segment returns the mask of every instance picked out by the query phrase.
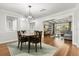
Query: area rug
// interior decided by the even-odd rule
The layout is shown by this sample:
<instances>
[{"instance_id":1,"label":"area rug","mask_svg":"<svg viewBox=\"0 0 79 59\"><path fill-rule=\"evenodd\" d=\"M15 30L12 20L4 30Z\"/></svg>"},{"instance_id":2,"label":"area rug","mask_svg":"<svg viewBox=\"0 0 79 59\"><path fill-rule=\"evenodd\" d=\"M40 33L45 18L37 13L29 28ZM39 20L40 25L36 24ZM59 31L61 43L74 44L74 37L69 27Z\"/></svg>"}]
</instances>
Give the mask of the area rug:
<instances>
[{"instance_id":1,"label":"area rug","mask_svg":"<svg viewBox=\"0 0 79 59\"><path fill-rule=\"evenodd\" d=\"M37 52L35 52L35 48L33 44L31 44L30 54L29 52L28 54L28 44L24 45L26 44L23 44L23 49L21 51L18 47L17 49L17 43L10 43L12 44L7 44L8 48L10 52L11 56L53 56L55 53L57 49L57 48L43 43L42 45L42 49L41 50L38 43L38 47Z\"/></svg>"}]
</instances>

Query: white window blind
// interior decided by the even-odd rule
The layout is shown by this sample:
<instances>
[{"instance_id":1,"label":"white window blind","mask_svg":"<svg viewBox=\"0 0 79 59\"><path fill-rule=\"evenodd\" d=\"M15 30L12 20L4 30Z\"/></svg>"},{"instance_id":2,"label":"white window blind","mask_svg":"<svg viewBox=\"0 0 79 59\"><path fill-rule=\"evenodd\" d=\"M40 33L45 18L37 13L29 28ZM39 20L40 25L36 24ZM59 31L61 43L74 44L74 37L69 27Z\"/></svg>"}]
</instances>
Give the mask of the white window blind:
<instances>
[{"instance_id":1,"label":"white window blind","mask_svg":"<svg viewBox=\"0 0 79 59\"><path fill-rule=\"evenodd\" d=\"M17 30L17 22L18 18L16 17L8 16L6 17L7 21L7 27L9 31L12 31Z\"/></svg>"}]
</instances>

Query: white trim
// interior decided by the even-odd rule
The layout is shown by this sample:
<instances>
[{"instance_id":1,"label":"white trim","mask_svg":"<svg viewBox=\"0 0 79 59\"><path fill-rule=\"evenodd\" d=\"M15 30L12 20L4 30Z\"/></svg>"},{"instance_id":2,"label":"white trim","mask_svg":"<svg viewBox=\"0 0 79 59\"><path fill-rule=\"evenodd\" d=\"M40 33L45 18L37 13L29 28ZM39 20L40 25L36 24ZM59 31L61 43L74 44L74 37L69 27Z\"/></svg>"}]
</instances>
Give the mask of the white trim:
<instances>
[{"instance_id":1,"label":"white trim","mask_svg":"<svg viewBox=\"0 0 79 59\"><path fill-rule=\"evenodd\" d=\"M78 49L79 47L78 43L77 45L76 45Z\"/></svg>"},{"instance_id":2,"label":"white trim","mask_svg":"<svg viewBox=\"0 0 79 59\"><path fill-rule=\"evenodd\" d=\"M0 44L5 44L13 42L18 41L16 38L15 40L11 40L2 42L0 42Z\"/></svg>"}]
</instances>

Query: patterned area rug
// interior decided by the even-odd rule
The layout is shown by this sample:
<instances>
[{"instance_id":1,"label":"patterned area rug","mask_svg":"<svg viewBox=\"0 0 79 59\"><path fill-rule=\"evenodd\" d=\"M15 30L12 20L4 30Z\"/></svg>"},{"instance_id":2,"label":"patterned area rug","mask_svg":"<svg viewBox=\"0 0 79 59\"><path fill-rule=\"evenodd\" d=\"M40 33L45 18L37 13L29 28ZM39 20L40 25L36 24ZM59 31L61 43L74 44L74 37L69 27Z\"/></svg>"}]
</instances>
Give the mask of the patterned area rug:
<instances>
[{"instance_id":1,"label":"patterned area rug","mask_svg":"<svg viewBox=\"0 0 79 59\"><path fill-rule=\"evenodd\" d=\"M35 52L35 48L33 44L31 44L30 54L29 52L28 54L28 44L24 45L26 44L23 44L23 49L21 51L18 47L17 49L17 43L10 43L12 44L7 44L8 47L10 52L11 56L53 56L54 54L57 50L57 48L43 43L42 46L43 48L41 50L38 43L38 47L37 52Z\"/></svg>"}]
</instances>

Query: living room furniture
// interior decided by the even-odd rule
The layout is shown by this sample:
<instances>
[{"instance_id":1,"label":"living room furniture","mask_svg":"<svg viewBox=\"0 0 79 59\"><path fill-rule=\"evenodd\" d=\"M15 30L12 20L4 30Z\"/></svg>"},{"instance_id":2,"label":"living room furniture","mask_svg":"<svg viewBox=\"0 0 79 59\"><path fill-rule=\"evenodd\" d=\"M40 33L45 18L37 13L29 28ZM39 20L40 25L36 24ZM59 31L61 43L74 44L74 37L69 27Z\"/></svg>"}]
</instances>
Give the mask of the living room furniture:
<instances>
[{"instance_id":1,"label":"living room furniture","mask_svg":"<svg viewBox=\"0 0 79 59\"><path fill-rule=\"evenodd\" d=\"M72 40L72 31L66 31L64 34L64 39L71 40Z\"/></svg>"}]
</instances>

